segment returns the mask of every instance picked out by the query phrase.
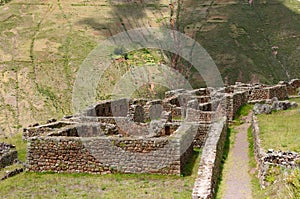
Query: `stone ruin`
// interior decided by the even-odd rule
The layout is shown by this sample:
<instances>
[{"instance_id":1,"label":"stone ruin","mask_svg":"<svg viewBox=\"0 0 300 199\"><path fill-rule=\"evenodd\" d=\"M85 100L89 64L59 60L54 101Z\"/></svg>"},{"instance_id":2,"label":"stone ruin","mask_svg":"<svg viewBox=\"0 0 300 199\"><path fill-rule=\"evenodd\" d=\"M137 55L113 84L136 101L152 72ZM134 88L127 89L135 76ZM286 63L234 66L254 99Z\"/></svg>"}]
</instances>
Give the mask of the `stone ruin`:
<instances>
[{"instance_id":1,"label":"stone ruin","mask_svg":"<svg viewBox=\"0 0 300 199\"><path fill-rule=\"evenodd\" d=\"M270 100L266 100L266 103L262 104L258 103L255 104L253 108L253 113L256 114L271 114L273 111L286 110L290 108L297 108L298 106L299 105L295 102L291 102L287 100L281 101L278 100L277 97L275 97Z\"/></svg>"},{"instance_id":2,"label":"stone ruin","mask_svg":"<svg viewBox=\"0 0 300 199\"><path fill-rule=\"evenodd\" d=\"M252 123L252 134L254 138L254 156L256 160L258 173L258 177L260 184L261 188L266 188L269 184L266 180L266 176L268 175L268 171L270 167L274 166L278 166L282 168L292 168L300 167L300 154L296 152L290 151L276 151L273 149L269 149L267 150L262 147L261 142L259 135L260 130L257 117L253 114Z\"/></svg>"},{"instance_id":3,"label":"stone ruin","mask_svg":"<svg viewBox=\"0 0 300 199\"><path fill-rule=\"evenodd\" d=\"M166 93L166 98L162 100L136 99L121 99L104 101L89 107L78 114L47 124L24 129L23 138L28 141L27 164L27 170L32 171L77 172L96 173L100 174L117 172L126 173L155 173L180 175L193 150L193 147L201 147L204 143L211 124L215 117L220 99L210 101L212 89L203 88L190 91L184 90L170 91Z\"/></svg>"},{"instance_id":4,"label":"stone ruin","mask_svg":"<svg viewBox=\"0 0 300 199\"><path fill-rule=\"evenodd\" d=\"M289 83L281 82L277 85L271 86L256 84L255 85L238 83L234 85L219 89L209 88L203 88L192 90L185 90L181 89L166 92L165 99L160 100L140 99L121 99L104 101L91 106L79 113L71 116L65 117L61 121L52 120L46 125L35 125L24 129L23 138L28 141L26 170L41 172L47 171L75 173L81 172L101 174L112 173L152 173L180 175L192 152L194 147L202 147L202 153L198 174L193 191L193 198L213 198L220 170L224 144L226 139L227 123L233 120L234 116L241 106L248 103L267 102L276 97L281 101L297 94L300 84L300 80L293 80Z\"/></svg>"},{"instance_id":5,"label":"stone ruin","mask_svg":"<svg viewBox=\"0 0 300 199\"><path fill-rule=\"evenodd\" d=\"M5 168L5 167L13 164L17 162L18 160L18 155L15 146L1 142L0 143L0 169Z\"/></svg>"}]
</instances>

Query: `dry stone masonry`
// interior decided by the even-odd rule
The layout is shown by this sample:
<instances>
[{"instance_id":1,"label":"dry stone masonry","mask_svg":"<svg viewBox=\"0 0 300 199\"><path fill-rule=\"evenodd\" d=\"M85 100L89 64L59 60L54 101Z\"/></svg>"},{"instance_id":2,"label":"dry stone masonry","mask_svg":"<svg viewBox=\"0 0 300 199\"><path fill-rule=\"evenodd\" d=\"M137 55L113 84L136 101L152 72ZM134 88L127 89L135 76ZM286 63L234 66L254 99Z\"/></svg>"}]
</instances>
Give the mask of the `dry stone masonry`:
<instances>
[{"instance_id":1,"label":"dry stone masonry","mask_svg":"<svg viewBox=\"0 0 300 199\"><path fill-rule=\"evenodd\" d=\"M15 148L15 146L8 144L4 143L0 143L0 169L5 168L5 167L13 164L17 162L18 160L18 156L17 152Z\"/></svg>"},{"instance_id":2,"label":"dry stone masonry","mask_svg":"<svg viewBox=\"0 0 300 199\"><path fill-rule=\"evenodd\" d=\"M300 80L293 80L289 82L281 82L277 85L272 86L257 84L253 85L240 83L222 88L217 89L211 88L203 88L192 90L179 89L166 92L165 99L158 100L144 99L121 99L104 101L91 106L77 114L65 117L60 121L52 120L46 125L34 125L24 129L23 138L28 141L27 158L26 164L27 170L42 172L46 171L74 173L93 173L97 174L116 173L151 173L180 175L191 155L194 147L201 147L203 152L199 167L198 174L193 191L193 198L207 199L215 197L215 191L218 177L220 173L220 168L227 129L227 122L233 120L236 113L244 104L251 103L264 102L274 110L294 105L279 101L284 100L291 96L297 95L300 84ZM266 164L277 164L289 167L295 167L299 154L270 151L266 153L261 149L258 134L257 120L253 119L253 132L255 140L255 152L260 172L260 177L264 175Z\"/></svg>"},{"instance_id":3,"label":"dry stone masonry","mask_svg":"<svg viewBox=\"0 0 300 199\"><path fill-rule=\"evenodd\" d=\"M195 146L200 147L204 145L207 135L211 126L211 122L215 120L216 105L212 103L204 105L202 95L207 98L212 89L199 89L191 91L181 90L170 91L166 93L166 98L162 100L136 99L124 99L105 101L89 107L81 113L64 118L60 121L55 121L44 125L34 126L24 129L23 138L28 141L27 158L27 170L34 171L42 172L46 171L76 173L93 173L102 174L119 172L120 173L150 173L171 174L180 175ZM203 110L199 110L201 106Z\"/></svg>"},{"instance_id":4,"label":"dry stone masonry","mask_svg":"<svg viewBox=\"0 0 300 199\"><path fill-rule=\"evenodd\" d=\"M259 137L259 129L257 117L253 114L252 123L252 132L254 139L254 153L255 157L258 167L258 176L260 184L262 188L265 188L268 184L265 179L268 173L268 169L272 166L279 166L285 168L291 168L300 167L300 154L295 152L288 151L288 152L279 151L275 151L272 149L265 150L261 145L261 141Z\"/></svg>"}]
</instances>

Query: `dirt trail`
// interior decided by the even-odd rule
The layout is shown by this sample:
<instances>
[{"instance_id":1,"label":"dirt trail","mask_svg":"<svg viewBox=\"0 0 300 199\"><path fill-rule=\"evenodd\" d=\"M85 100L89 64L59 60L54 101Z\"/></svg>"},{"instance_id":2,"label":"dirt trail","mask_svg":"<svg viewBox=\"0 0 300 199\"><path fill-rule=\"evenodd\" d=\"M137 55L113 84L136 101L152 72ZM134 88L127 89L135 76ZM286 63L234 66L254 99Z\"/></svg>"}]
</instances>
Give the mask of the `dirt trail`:
<instances>
[{"instance_id":1,"label":"dirt trail","mask_svg":"<svg viewBox=\"0 0 300 199\"><path fill-rule=\"evenodd\" d=\"M239 126L235 127L235 131L237 132L235 139L234 145L230 152L231 153L228 157L228 161L231 163L229 172L225 174L224 178L226 186L224 192L224 199L248 199L252 198L251 193L251 179L249 173L249 169L248 162L249 164L248 150L247 131L251 123L251 119L252 113L245 117L245 123Z\"/></svg>"}]
</instances>

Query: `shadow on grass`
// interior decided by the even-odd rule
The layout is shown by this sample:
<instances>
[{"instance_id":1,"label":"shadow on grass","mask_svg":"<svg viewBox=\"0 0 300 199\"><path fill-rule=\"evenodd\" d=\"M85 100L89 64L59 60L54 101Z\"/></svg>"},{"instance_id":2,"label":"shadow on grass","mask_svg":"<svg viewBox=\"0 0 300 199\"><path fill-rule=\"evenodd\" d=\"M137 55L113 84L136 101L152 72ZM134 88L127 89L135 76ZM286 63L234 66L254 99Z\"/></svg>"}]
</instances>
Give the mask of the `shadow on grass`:
<instances>
[{"instance_id":1,"label":"shadow on grass","mask_svg":"<svg viewBox=\"0 0 300 199\"><path fill-rule=\"evenodd\" d=\"M231 128L227 128L227 132L226 139L224 146L224 147L221 163L220 172L219 172L220 174L218 178L218 181L216 187L216 192L214 193L218 193L220 185L223 179L223 173L224 165L228 157L229 152L230 148L230 136L232 135L233 131L233 129Z\"/></svg>"},{"instance_id":2,"label":"shadow on grass","mask_svg":"<svg viewBox=\"0 0 300 199\"><path fill-rule=\"evenodd\" d=\"M200 153L200 149L196 148L197 149L194 149L190 159L188 161L185 165L183 169L182 174L183 177L187 176L191 176L193 172L194 167L196 163L196 161Z\"/></svg>"}]
</instances>

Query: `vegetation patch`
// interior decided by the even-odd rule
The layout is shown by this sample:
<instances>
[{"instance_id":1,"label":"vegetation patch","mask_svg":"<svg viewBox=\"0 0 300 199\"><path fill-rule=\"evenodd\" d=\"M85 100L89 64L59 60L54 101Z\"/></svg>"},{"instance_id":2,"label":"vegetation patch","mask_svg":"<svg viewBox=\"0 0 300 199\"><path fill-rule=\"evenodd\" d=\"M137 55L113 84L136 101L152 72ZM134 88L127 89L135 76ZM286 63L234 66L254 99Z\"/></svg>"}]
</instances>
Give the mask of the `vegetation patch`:
<instances>
[{"instance_id":1,"label":"vegetation patch","mask_svg":"<svg viewBox=\"0 0 300 199\"><path fill-rule=\"evenodd\" d=\"M300 117L299 110L295 109L292 110L280 111L267 115L258 115L259 124L260 130L260 137L262 141L262 146L265 150L271 148L275 150L290 151L300 152L300 135L299 137L300 132L299 125Z\"/></svg>"}]
</instances>

